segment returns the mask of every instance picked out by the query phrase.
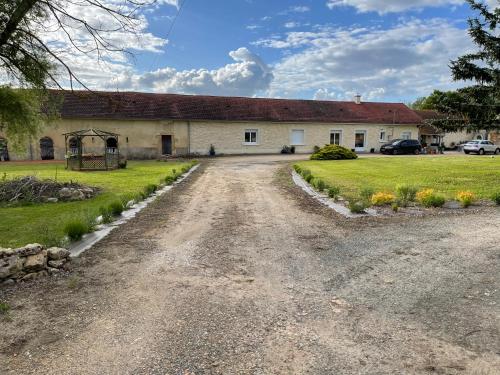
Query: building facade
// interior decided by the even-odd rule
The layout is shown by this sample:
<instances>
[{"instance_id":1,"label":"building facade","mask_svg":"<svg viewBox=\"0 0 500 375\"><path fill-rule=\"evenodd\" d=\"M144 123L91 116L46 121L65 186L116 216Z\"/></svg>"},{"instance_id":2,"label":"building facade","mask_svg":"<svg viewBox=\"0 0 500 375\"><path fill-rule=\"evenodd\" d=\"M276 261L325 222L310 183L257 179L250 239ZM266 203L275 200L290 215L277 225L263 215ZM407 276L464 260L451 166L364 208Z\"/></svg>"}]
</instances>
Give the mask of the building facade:
<instances>
[{"instance_id":1,"label":"building facade","mask_svg":"<svg viewBox=\"0 0 500 375\"><path fill-rule=\"evenodd\" d=\"M295 146L296 153L311 153L316 145L338 144L358 152L378 152L382 144L397 138L417 139L422 119L402 103L366 103L359 100L351 102L268 99L178 95L171 94L62 92L54 92L53 95L62 96L60 112L61 118L46 126L37 140L32 140L21 153L8 152L10 160L64 159L66 153L74 147L70 138L66 142L63 134L86 129L98 129L119 134L119 153L130 159L152 159L167 155L179 156L188 155L207 155L212 145L217 154L250 154L279 153L284 146ZM82 146L85 153L102 153L101 143L89 138ZM8 145L8 140L0 134L0 143ZM107 147L117 147L112 141Z\"/></svg>"}]
</instances>

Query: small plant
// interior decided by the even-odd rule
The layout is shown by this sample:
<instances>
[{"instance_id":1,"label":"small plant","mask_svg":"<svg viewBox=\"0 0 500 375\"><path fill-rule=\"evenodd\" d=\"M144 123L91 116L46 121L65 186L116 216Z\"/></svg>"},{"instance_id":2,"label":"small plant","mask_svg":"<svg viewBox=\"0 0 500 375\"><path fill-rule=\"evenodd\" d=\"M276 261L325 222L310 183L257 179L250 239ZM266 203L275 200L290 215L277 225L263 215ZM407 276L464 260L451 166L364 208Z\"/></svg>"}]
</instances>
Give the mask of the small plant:
<instances>
[{"instance_id":1,"label":"small plant","mask_svg":"<svg viewBox=\"0 0 500 375\"><path fill-rule=\"evenodd\" d=\"M420 191L416 194L416 198L423 206L428 208L431 207L439 207L443 206L445 202L445 198L443 196L435 194L433 189L425 189L421 191Z\"/></svg>"},{"instance_id":2,"label":"small plant","mask_svg":"<svg viewBox=\"0 0 500 375\"><path fill-rule=\"evenodd\" d=\"M307 174L304 178L306 182L310 183L313 180L314 176L313 178L312 174Z\"/></svg>"},{"instance_id":3,"label":"small plant","mask_svg":"<svg viewBox=\"0 0 500 375\"><path fill-rule=\"evenodd\" d=\"M312 175L312 172L308 169L303 169L302 168L301 173L302 176L305 180L306 176L311 175Z\"/></svg>"},{"instance_id":4,"label":"small plant","mask_svg":"<svg viewBox=\"0 0 500 375\"><path fill-rule=\"evenodd\" d=\"M365 200L361 199L356 199L354 198L349 200L348 205L349 210L353 213L359 214L365 212L365 210L368 206Z\"/></svg>"},{"instance_id":5,"label":"small plant","mask_svg":"<svg viewBox=\"0 0 500 375\"><path fill-rule=\"evenodd\" d=\"M68 237L71 241L76 241L80 240L83 236L85 234L89 232L89 229L86 221L80 218L81 219L74 219L66 223L65 227L64 228L64 232Z\"/></svg>"},{"instance_id":6,"label":"small plant","mask_svg":"<svg viewBox=\"0 0 500 375\"><path fill-rule=\"evenodd\" d=\"M496 205L500 205L500 191L498 191L494 193L491 198L492 200Z\"/></svg>"},{"instance_id":7,"label":"small plant","mask_svg":"<svg viewBox=\"0 0 500 375\"><path fill-rule=\"evenodd\" d=\"M395 195L390 193L378 192L374 194L373 194L371 198L371 203L374 205L379 206L393 203L395 200Z\"/></svg>"},{"instance_id":8,"label":"small plant","mask_svg":"<svg viewBox=\"0 0 500 375\"><path fill-rule=\"evenodd\" d=\"M10 305L6 302L0 301L0 315L7 315L10 310Z\"/></svg>"},{"instance_id":9,"label":"small plant","mask_svg":"<svg viewBox=\"0 0 500 375\"><path fill-rule=\"evenodd\" d=\"M215 148L213 144L211 144L209 150L209 155L211 156L215 156L216 153Z\"/></svg>"},{"instance_id":10,"label":"small plant","mask_svg":"<svg viewBox=\"0 0 500 375\"><path fill-rule=\"evenodd\" d=\"M175 181L175 177L170 175L166 177L165 180L166 185L172 185Z\"/></svg>"},{"instance_id":11,"label":"small plant","mask_svg":"<svg viewBox=\"0 0 500 375\"><path fill-rule=\"evenodd\" d=\"M299 166L301 165L296 164L294 165L293 166L293 167L296 173L301 174L302 170L303 169Z\"/></svg>"},{"instance_id":12,"label":"small plant","mask_svg":"<svg viewBox=\"0 0 500 375\"><path fill-rule=\"evenodd\" d=\"M363 200L370 201L375 191L373 188L369 187L363 187L360 192L360 196Z\"/></svg>"},{"instance_id":13,"label":"small plant","mask_svg":"<svg viewBox=\"0 0 500 375\"><path fill-rule=\"evenodd\" d=\"M327 187L327 185L323 180L318 178L314 178L313 181L313 186L320 192L324 191Z\"/></svg>"},{"instance_id":14,"label":"small plant","mask_svg":"<svg viewBox=\"0 0 500 375\"><path fill-rule=\"evenodd\" d=\"M71 289L75 289L77 288L79 284L79 280L77 276L73 276L69 278L68 283L68 288Z\"/></svg>"},{"instance_id":15,"label":"small plant","mask_svg":"<svg viewBox=\"0 0 500 375\"><path fill-rule=\"evenodd\" d=\"M458 192L456 196L456 199L461 203L462 207L466 208L470 206L474 201L476 199L475 194L469 191L460 191L462 192Z\"/></svg>"},{"instance_id":16,"label":"small plant","mask_svg":"<svg viewBox=\"0 0 500 375\"><path fill-rule=\"evenodd\" d=\"M417 192L418 192L418 188L415 186L407 184L398 184L396 187L396 191L397 199L400 205L404 207L408 206L409 203L415 201Z\"/></svg>"},{"instance_id":17,"label":"small plant","mask_svg":"<svg viewBox=\"0 0 500 375\"><path fill-rule=\"evenodd\" d=\"M101 206L99 210L102 218L102 223L106 224L109 223L113 221L113 216L111 212L108 207Z\"/></svg>"},{"instance_id":18,"label":"small plant","mask_svg":"<svg viewBox=\"0 0 500 375\"><path fill-rule=\"evenodd\" d=\"M118 163L119 170L120 169L126 169L127 167L127 160L120 160Z\"/></svg>"},{"instance_id":19,"label":"small plant","mask_svg":"<svg viewBox=\"0 0 500 375\"><path fill-rule=\"evenodd\" d=\"M111 215L114 216L120 216L124 209L122 202L118 200L117 200L112 202L108 205L108 209Z\"/></svg>"},{"instance_id":20,"label":"small plant","mask_svg":"<svg viewBox=\"0 0 500 375\"><path fill-rule=\"evenodd\" d=\"M396 213L399 211L399 205L395 202L391 204L392 211Z\"/></svg>"},{"instance_id":21,"label":"small plant","mask_svg":"<svg viewBox=\"0 0 500 375\"><path fill-rule=\"evenodd\" d=\"M328 189L328 196L333 199L336 200L339 198L340 192L340 188L336 186L330 186Z\"/></svg>"},{"instance_id":22,"label":"small plant","mask_svg":"<svg viewBox=\"0 0 500 375\"><path fill-rule=\"evenodd\" d=\"M148 196L149 196L155 192L157 190L158 186L155 184L149 184L144 187L144 193Z\"/></svg>"}]
</instances>

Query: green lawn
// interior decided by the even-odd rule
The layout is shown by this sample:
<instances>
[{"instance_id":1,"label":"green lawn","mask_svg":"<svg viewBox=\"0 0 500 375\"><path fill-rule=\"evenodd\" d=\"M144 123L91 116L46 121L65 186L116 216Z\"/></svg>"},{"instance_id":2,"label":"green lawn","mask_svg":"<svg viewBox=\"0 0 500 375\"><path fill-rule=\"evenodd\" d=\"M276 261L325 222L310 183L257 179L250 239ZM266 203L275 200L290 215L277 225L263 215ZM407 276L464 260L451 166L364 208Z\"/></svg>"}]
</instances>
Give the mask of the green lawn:
<instances>
[{"instance_id":1,"label":"green lawn","mask_svg":"<svg viewBox=\"0 0 500 375\"><path fill-rule=\"evenodd\" d=\"M329 184L339 186L344 194L357 194L362 187L371 187L378 191L393 192L396 185L400 183L407 183L423 188L431 188L452 200L458 191L469 190L473 192L480 198L490 198L493 192L500 190L500 158L487 156L452 156L438 157L423 156L419 157L374 157L360 158L356 160L328 161L308 161L296 163L303 168L311 170L313 176L320 178Z\"/></svg>"},{"instance_id":2,"label":"green lawn","mask_svg":"<svg viewBox=\"0 0 500 375\"><path fill-rule=\"evenodd\" d=\"M5 175L8 180L18 176L33 175L41 179L48 178L60 181L72 181L91 186L97 186L102 188L102 193L92 199L84 201L38 204L14 207L0 207L0 247L14 247L33 242L53 243L64 237L63 230L64 224L67 220L78 217L98 217L100 208L121 197L131 197L143 190L144 186L152 183L157 184L174 170L179 170L190 163L146 161L129 161L127 168L111 171L81 172L65 170L64 163L47 164L43 163L0 163L0 180Z\"/></svg>"}]
</instances>

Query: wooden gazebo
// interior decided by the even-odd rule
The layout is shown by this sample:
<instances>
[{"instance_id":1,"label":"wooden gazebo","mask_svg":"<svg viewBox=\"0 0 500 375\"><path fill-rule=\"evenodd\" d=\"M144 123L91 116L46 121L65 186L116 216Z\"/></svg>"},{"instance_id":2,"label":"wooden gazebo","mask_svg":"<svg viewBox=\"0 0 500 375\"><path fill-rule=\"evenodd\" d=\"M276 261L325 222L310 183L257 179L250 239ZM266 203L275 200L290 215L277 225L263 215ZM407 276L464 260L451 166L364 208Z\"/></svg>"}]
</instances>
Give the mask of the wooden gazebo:
<instances>
[{"instance_id":1,"label":"wooden gazebo","mask_svg":"<svg viewBox=\"0 0 500 375\"><path fill-rule=\"evenodd\" d=\"M119 161L120 157L118 143L118 134L96 129L87 129L63 134L65 138L67 168L74 170L112 170L119 168ZM89 145L84 142L85 139L91 139L91 144ZM96 138L99 141L95 143Z\"/></svg>"}]
</instances>

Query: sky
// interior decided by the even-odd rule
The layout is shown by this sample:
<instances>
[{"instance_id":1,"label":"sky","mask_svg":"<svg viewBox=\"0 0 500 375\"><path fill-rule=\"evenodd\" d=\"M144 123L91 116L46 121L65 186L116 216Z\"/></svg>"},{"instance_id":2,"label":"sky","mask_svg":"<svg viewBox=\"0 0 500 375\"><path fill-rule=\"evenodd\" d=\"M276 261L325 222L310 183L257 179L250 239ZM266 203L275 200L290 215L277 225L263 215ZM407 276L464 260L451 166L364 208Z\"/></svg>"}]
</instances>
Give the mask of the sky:
<instances>
[{"instance_id":1,"label":"sky","mask_svg":"<svg viewBox=\"0 0 500 375\"><path fill-rule=\"evenodd\" d=\"M211 0L158 0L155 5L143 9L137 22L138 36L121 33L109 36L133 55L113 51L99 61L91 54L84 55L67 50L67 41L62 33L54 28L44 39L61 50L61 54L75 72L90 88L106 90L241 96L335 100L351 100L356 93L361 94L364 101L410 102L437 89L446 90L460 87L464 82L452 82L449 61L475 49L467 32L467 18L474 14L462 0ZM95 23L112 25L113 21L107 16L88 9L73 9ZM482 0L491 7L500 6L500 0ZM114 6L124 0L105 0ZM84 34L75 36L85 42Z\"/></svg>"}]
</instances>

